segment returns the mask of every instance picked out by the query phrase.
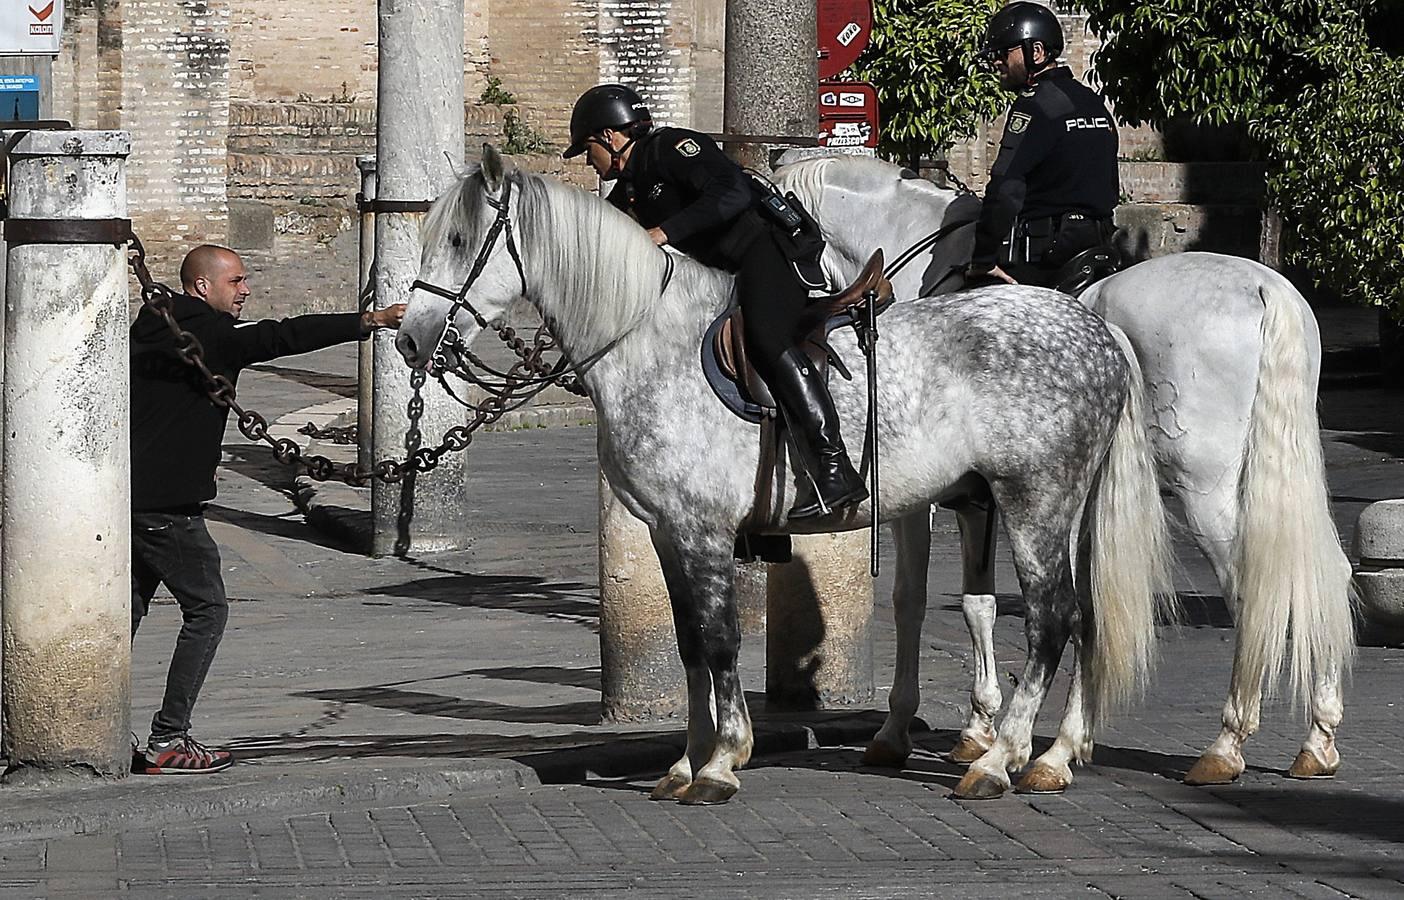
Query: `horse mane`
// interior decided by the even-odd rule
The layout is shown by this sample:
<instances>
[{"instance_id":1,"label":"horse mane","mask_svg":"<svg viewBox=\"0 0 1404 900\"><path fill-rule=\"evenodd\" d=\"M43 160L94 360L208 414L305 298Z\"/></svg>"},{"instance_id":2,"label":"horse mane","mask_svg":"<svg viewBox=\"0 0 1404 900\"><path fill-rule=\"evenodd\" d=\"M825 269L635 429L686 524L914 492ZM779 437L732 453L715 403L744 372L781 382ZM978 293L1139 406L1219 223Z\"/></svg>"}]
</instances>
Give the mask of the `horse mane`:
<instances>
[{"instance_id":1,"label":"horse mane","mask_svg":"<svg viewBox=\"0 0 1404 900\"><path fill-rule=\"evenodd\" d=\"M529 288L544 319L577 359L601 351L652 317L658 329L693 329L698 312L725 303L729 292L709 284L710 278L729 278L680 254L671 254L675 262L668 294L680 289L692 302L659 303L670 254L656 247L639 224L599 196L544 176L513 170L503 176L512 186L515 204L513 226ZM436 201L425 219L423 243L426 248L445 240L450 229L463 235L464 247L480 247L495 210L485 211L487 197L480 166L474 165L461 176L458 185ZM708 287L716 299L709 303Z\"/></svg>"},{"instance_id":2,"label":"horse mane","mask_svg":"<svg viewBox=\"0 0 1404 900\"><path fill-rule=\"evenodd\" d=\"M776 180L782 191L793 191L802 204L822 223L819 204L825 185L834 183L838 174L832 170L836 167L844 171L879 181L896 181L903 190L912 190L944 199L947 204L957 196L957 192L941 187L901 166L872 157L842 154L808 159L782 167L777 173Z\"/></svg>"}]
</instances>

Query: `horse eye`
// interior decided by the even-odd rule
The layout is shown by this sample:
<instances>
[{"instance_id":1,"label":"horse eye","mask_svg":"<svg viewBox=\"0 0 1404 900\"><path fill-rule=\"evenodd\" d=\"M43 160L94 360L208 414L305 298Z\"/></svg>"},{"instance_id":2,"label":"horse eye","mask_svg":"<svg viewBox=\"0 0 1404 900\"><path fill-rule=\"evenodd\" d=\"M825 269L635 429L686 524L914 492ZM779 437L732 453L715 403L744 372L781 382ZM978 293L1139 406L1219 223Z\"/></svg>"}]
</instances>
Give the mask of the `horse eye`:
<instances>
[{"instance_id":1,"label":"horse eye","mask_svg":"<svg viewBox=\"0 0 1404 900\"><path fill-rule=\"evenodd\" d=\"M463 241L462 236L458 233L453 233L450 237L450 243L455 248L461 248Z\"/></svg>"}]
</instances>

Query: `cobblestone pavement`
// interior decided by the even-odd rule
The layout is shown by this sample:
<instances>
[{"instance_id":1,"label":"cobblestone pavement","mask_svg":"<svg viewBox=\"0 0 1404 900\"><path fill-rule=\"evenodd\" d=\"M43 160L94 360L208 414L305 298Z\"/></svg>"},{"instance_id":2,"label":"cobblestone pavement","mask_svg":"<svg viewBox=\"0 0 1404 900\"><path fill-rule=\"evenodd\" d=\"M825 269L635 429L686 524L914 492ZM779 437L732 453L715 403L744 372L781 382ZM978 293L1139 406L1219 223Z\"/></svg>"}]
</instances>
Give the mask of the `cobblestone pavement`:
<instances>
[{"instance_id":1,"label":"cobblestone pavement","mask_svg":"<svg viewBox=\"0 0 1404 900\"><path fill-rule=\"evenodd\" d=\"M1161 671L1146 702L1116 719L1067 795L960 804L947 796L961 770L942 759L961 723L969 677L966 640L958 606L954 523L939 521L933 556L931 608L924 638L922 718L932 727L901 774L862 769L854 741L759 756L742 774L742 792L725 807L695 808L648 802L646 790L671 750L681 723L600 727L595 599L595 491L593 430L587 427L491 433L474 440L474 470L483 482L472 549L418 560L370 560L347 552L303 525L288 497L292 479L262 451L230 433L219 499L209 512L233 600L230 627L197 712L197 735L240 752L239 766L193 784L134 780L55 793L0 790L0 898L175 897L769 897L1393 897L1404 896L1404 781L1397 762L1404 729L1396 708L1404 650L1362 646L1339 743L1346 763L1335 781L1295 782L1282 777L1306 728L1290 704L1271 705L1249 750L1249 771L1237 785L1188 789L1177 780L1215 733L1229 670L1232 632L1206 565L1182 546L1186 624L1164 630ZM1322 396L1338 518L1346 534L1364 503L1403 493L1404 415L1394 394L1352 389ZM354 356L344 348L259 367L241 381L241 398L275 418L353 392ZM178 617L170 604L156 608L135 643L133 721L139 728L156 705ZM997 631L1000 671L1017 671L1024 654L1016 598L1002 595ZM875 636L880 691L891 681L890 558L878 590ZM764 642L751 637L742 652L746 684L760 689ZM752 694L761 727L785 723ZM502 777L477 778L468 763L484 761ZM375 779L391 786L371 797L356 788ZM1016 586L1006 559L998 572L1005 592ZM1045 742L1056 722L1050 711L1037 731ZM562 763L597 761L594 775ZM613 780L610 762L636 764ZM1048 709L1061 704L1061 681Z\"/></svg>"}]
</instances>

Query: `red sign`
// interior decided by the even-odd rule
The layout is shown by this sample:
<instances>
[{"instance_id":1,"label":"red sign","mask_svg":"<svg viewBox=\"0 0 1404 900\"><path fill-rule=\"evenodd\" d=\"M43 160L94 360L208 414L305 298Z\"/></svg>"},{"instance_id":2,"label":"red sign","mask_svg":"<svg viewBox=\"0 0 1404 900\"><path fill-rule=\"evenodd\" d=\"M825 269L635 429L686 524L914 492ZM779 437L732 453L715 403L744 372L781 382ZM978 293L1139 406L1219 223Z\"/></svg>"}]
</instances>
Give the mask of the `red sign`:
<instances>
[{"instance_id":1,"label":"red sign","mask_svg":"<svg viewBox=\"0 0 1404 900\"><path fill-rule=\"evenodd\" d=\"M878 98L874 86L865 82L821 81L819 85L819 145L829 147L877 147L879 134Z\"/></svg>"},{"instance_id":2,"label":"red sign","mask_svg":"<svg viewBox=\"0 0 1404 900\"><path fill-rule=\"evenodd\" d=\"M871 0L817 0L818 75L821 80L835 77L855 62L869 42L873 20Z\"/></svg>"}]
</instances>

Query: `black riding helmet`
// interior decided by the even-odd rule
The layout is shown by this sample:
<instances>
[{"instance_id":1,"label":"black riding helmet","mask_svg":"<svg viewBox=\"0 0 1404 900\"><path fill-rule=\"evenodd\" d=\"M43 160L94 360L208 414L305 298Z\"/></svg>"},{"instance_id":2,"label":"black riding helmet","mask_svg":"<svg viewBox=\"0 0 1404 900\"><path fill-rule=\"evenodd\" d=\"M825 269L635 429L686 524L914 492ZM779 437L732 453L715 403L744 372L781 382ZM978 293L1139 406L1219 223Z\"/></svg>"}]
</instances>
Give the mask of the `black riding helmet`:
<instances>
[{"instance_id":1,"label":"black riding helmet","mask_svg":"<svg viewBox=\"0 0 1404 900\"><path fill-rule=\"evenodd\" d=\"M1023 49L1025 68L1033 73L1033 43L1042 43L1050 61L1056 59L1064 48L1064 38L1061 25L1052 10L1042 4L1019 0L1003 7L991 19L985 33L979 56L982 62L992 68L994 59L1016 46Z\"/></svg>"},{"instance_id":2,"label":"black riding helmet","mask_svg":"<svg viewBox=\"0 0 1404 900\"><path fill-rule=\"evenodd\" d=\"M570 144L563 154L563 158L572 158L584 152L591 137L606 128L617 129L639 122L651 120L651 116L641 96L629 87L619 84L601 84L588 90L575 102L570 122Z\"/></svg>"}]
</instances>

